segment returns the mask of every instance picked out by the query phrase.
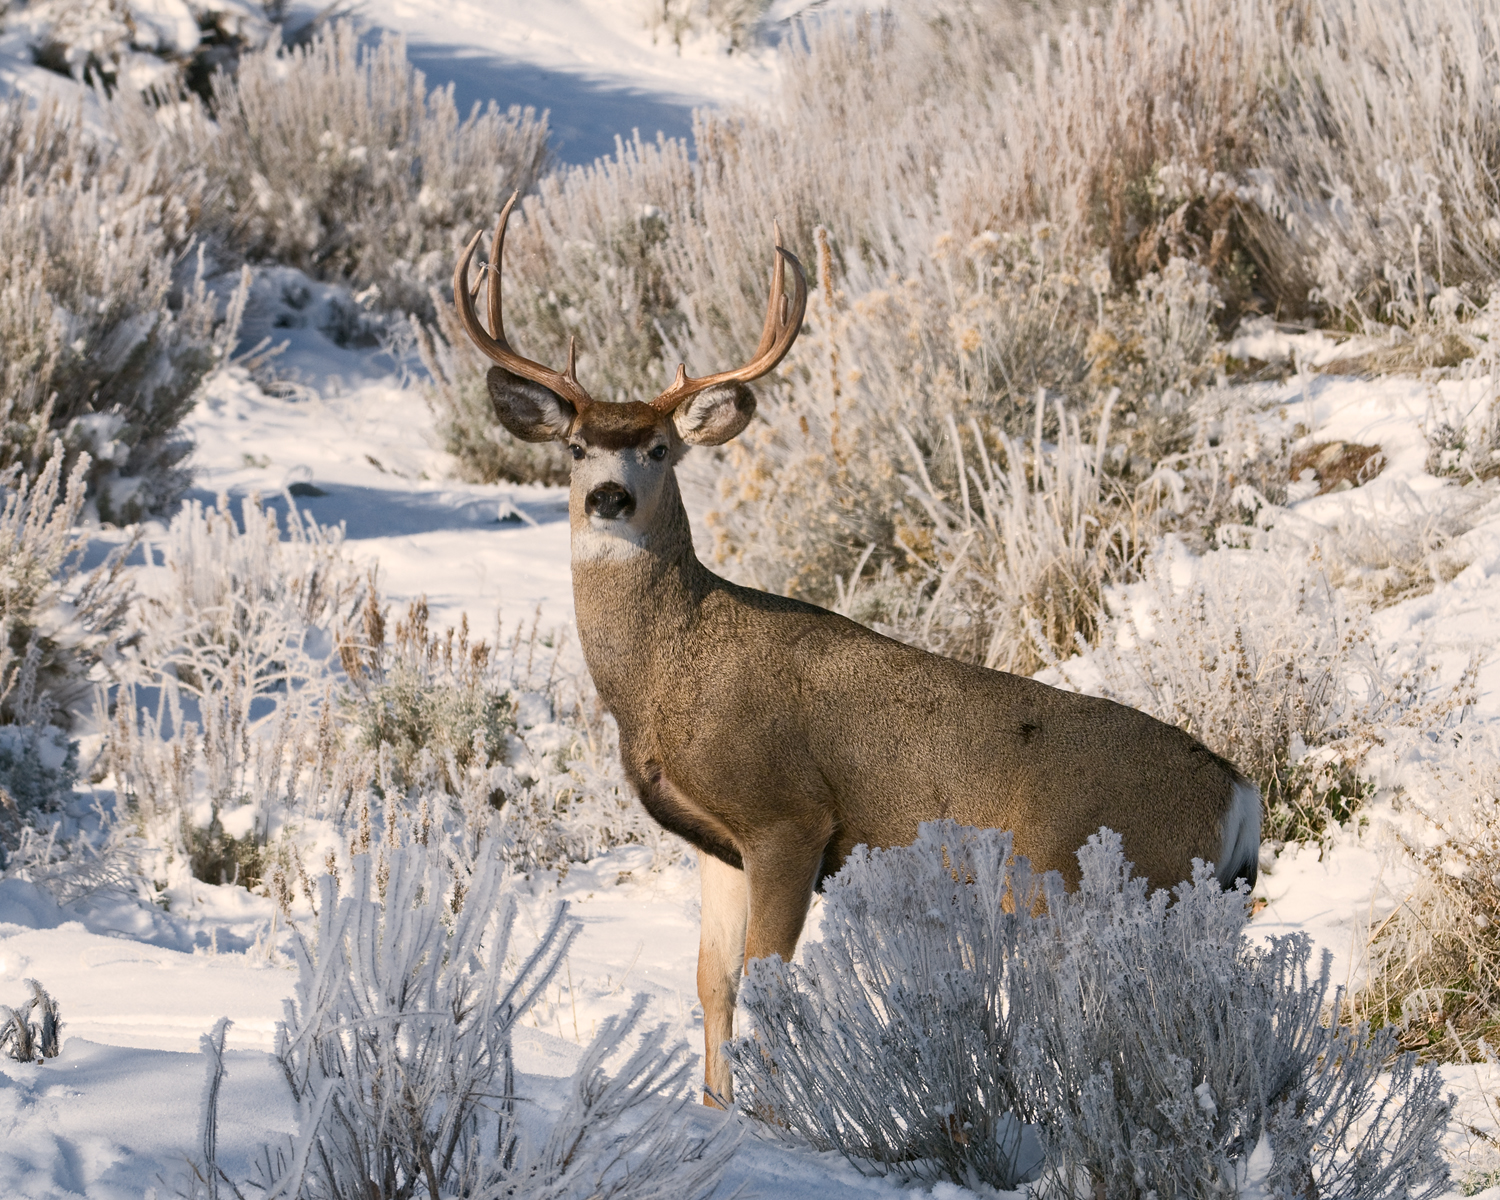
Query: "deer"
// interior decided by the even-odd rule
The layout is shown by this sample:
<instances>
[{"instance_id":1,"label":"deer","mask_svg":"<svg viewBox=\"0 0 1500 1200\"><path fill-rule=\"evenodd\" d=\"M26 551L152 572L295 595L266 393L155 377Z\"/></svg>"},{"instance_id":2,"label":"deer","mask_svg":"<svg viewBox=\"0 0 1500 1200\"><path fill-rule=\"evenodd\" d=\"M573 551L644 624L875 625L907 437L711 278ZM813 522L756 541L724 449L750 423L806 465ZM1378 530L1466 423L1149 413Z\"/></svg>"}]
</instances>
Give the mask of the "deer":
<instances>
[{"instance_id":1,"label":"deer","mask_svg":"<svg viewBox=\"0 0 1500 1200\"><path fill-rule=\"evenodd\" d=\"M471 264L485 230L475 232L454 269L454 302L462 328L490 361L486 385L500 426L524 442L560 441L572 457L568 508L577 635L599 697L617 722L623 772L650 816L697 849L701 878L701 928L697 978L705 1035L705 1103L728 1107L734 1086L723 1047L732 1037L739 980L751 961L773 955L791 961L815 892L858 844L881 848L913 842L923 821L944 818L1011 831L1014 853L1077 886L1077 850L1104 825L1119 834L1137 875L1160 887L1190 878L1195 858L1212 864L1223 888L1256 882L1262 813L1258 787L1189 733L1125 705L926 652L810 603L738 585L710 571L698 558L674 468L689 448L722 445L746 429L757 407L750 385L780 364L799 334L808 297L804 271L775 228L771 287L760 341L744 366L693 379L681 363L670 385L650 401L595 401L578 381L573 341L562 372L520 356L507 341L502 318L501 271L505 231L518 194L500 212L487 263L471 285ZM488 330L476 313L475 297L486 282Z\"/></svg>"}]
</instances>

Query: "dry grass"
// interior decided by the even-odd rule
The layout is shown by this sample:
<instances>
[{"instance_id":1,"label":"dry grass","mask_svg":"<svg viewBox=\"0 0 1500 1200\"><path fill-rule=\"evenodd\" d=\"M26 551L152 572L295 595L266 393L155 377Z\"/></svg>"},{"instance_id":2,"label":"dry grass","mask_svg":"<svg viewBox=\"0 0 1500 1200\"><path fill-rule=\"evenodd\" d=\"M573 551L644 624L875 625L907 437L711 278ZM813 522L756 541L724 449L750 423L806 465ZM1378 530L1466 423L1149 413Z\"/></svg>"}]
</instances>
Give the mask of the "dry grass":
<instances>
[{"instance_id":1,"label":"dry grass","mask_svg":"<svg viewBox=\"0 0 1500 1200\"><path fill-rule=\"evenodd\" d=\"M1442 1061L1481 1061L1500 1035L1500 758L1491 732L1473 729L1428 752L1423 780L1410 790L1402 805L1416 824L1397 837L1400 850L1414 870L1414 881L1395 909L1370 931L1368 981L1349 1006L1355 1018L1398 1027L1403 1046Z\"/></svg>"}]
</instances>

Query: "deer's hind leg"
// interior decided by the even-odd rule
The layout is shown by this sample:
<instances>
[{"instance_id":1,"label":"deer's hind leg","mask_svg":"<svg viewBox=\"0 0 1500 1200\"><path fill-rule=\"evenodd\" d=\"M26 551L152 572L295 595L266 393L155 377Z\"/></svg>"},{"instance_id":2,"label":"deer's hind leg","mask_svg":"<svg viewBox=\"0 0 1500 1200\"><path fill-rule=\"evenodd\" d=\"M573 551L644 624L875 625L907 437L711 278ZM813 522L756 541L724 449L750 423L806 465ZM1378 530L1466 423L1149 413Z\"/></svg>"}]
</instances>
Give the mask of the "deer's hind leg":
<instances>
[{"instance_id":1,"label":"deer's hind leg","mask_svg":"<svg viewBox=\"0 0 1500 1200\"><path fill-rule=\"evenodd\" d=\"M700 850L699 859L702 898L700 944L697 973L698 993L704 1016L705 1056L705 1104L716 1106L716 1099L727 1106L733 1099L732 1074L721 1046L733 1036L733 1018L744 960L748 906L748 887L745 873Z\"/></svg>"}]
</instances>

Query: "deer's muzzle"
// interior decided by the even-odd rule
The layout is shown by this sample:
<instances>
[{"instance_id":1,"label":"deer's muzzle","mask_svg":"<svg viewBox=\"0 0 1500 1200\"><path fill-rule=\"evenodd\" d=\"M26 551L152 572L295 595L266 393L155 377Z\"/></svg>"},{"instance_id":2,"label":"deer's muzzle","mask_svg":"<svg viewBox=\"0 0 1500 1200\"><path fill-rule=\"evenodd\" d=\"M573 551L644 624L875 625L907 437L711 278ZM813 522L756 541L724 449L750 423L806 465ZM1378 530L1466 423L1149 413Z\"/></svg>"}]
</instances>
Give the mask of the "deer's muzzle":
<instances>
[{"instance_id":1,"label":"deer's muzzle","mask_svg":"<svg viewBox=\"0 0 1500 1200\"><path fill-rule=\"evenodd\" d=\"M585 509L587 514L605 519L616 519L629 516L635 510L635 499L624 487L617 483L610 482L597 486L588 493L585 500Z\"/></svg>"}]
</instances>

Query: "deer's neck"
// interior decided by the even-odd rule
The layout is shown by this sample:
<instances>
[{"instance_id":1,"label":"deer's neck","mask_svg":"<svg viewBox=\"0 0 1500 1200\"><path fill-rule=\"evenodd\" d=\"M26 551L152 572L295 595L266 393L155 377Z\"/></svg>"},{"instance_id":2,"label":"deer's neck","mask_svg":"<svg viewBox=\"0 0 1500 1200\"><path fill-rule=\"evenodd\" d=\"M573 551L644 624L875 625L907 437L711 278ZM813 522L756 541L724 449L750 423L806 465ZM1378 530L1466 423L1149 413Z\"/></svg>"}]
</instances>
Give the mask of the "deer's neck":
<instances>
[{"instance_id":1,"label":"deer's neck","mask_svg":"<svg viewBox=\"0 0 1500 1200\"><path fill-rule=\"evenodd\" d=\"M638 536L602 532L592 526L576 500L570 513L573 587L580 640L592 677L606 706L621 720L649 694L664 659L673 657L696 622L703 597L715 578L695 557L689 523L675 478L667 479L652 520Z\"/></svg>"}]
</instances>

